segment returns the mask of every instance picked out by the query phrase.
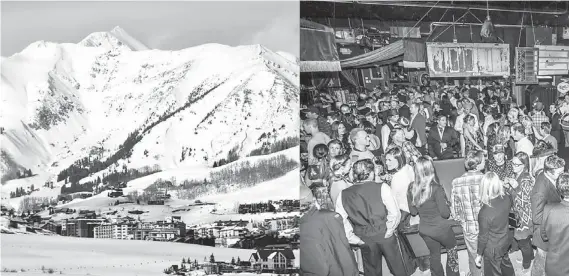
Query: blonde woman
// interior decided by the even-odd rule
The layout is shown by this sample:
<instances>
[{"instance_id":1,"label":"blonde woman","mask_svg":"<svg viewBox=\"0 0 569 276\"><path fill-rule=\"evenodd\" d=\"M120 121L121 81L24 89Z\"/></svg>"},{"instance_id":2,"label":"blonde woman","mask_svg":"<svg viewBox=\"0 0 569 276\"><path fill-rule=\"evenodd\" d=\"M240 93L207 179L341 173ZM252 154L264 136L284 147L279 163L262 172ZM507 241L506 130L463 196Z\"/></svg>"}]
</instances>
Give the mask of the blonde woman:
<instances>
[{"instance_id":1,"label":"blonde woman","mask_svg":"<svg viewBox=\"0 0 569 276\"><path fill-rule=\"evenodd\" d=\"M409 189L408 195L409 208L411 215L415 216L418 214L420 219L419 228L419 233L423 238L430 252L430 269L432 275L441 276L445 275L441 262L441 245L447 249L446 276L459 275L458 254L456 250L457 242L449 220L450 214L450 209L447 203L445 191L435 180L435 172L431 157L423 156L418 158L414 166L414 172L415 178Z\"/></svg>"},{"instance_id":2,"label":"blonde woman","mask_svg":"<svg viewBox=\"0 0 569 276\"><path fill-rule=\"evenodd\" d=\"M515 275L513 267L508 254L511 241L508 235L509 218L509 214L512 204L512 199L505 191L504 184L495 172L489 172L482 178L480 189L480 199L482 206L478 215L479 230L478 241L477 256L475 262L478 267L482 267L482 261L484 261L484 276L511 276Z\"/></svg>"}]
</instances>

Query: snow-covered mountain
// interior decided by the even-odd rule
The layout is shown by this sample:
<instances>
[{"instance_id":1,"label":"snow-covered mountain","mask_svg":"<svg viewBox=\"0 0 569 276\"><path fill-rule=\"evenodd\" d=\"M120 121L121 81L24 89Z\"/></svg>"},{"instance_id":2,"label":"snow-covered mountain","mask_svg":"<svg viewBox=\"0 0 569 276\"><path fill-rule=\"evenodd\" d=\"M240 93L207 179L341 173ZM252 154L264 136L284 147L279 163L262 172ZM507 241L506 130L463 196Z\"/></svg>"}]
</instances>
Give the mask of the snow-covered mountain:
<instances>
[{"instance_id":1,"label":"snow-covered mountain","mask_svg":"<svg viewBox=\"0 0 569 276\"><path fill-rule=\"evenodd\" d=\"M110 32L93 33L77 44L66 43L60 44L42 41L33 43L19 53L1 60L1 82L0 137L2 160L0 167L2 174L13 174L16 169L30 168L34 173L57 174L78 160L87 158L91 161L97 159L105 164L100 173L124 167L135 168L158 165L162 170L186 168L208 167L232 153L244 157L263 145L269 145L280 139L298 136L299 68L294 56L284 53L276 53L260 45L232 47L216 44L208 44L177 51L151 50L117 26Z\"/></svg>"}]
</instances>

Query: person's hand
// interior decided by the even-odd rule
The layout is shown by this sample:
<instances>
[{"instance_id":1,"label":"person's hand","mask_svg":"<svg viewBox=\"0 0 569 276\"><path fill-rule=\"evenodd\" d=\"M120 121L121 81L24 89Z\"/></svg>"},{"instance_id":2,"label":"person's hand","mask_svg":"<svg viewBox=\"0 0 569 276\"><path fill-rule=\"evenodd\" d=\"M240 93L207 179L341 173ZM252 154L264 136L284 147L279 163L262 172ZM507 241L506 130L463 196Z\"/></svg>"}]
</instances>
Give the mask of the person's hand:
<instances>
[{"instance_id":1,"label":"person's hand","mask_svg":"<svg viewBox=\"0 0 569 276\"><path fill-rule=\"evenodd\" d=\"M505 182L508 184L513 188L515 188L513 189L517 188L518 184L516 180L512 178L507 178L506 177Z\"/></svg>"},{"instance_id":2,"label":"person's hand","mask_svg":"<svg viewBox=\"0 0 569 276\"><path fill-rule=\"evenodd\" d=\"M389 231L391 232L386 232L385 236L383 237L386 239L387 239L393 236L393 232Z\"/></svg>"},{"instance_id":3,"label":"person's hand","mask_svg":"<svg viewBox=\"0 0 569 276\"><path fill-rule=\"evenodd\" d=\"M475 265L479 268L483 267L482 266L482 257L481 255L477 255L477 257L475 259Z\"/></svg>"},{"instance_id":4,"label":"person's hand","mask_svg":"<svg viewBox=\"0 0 569 276\"><path fill-rule=\"evenodd\" d=\"M444 150L447 146L447 143L445 143L441 142L440 144L442 149Z\"/></svg>"}]
</instances>

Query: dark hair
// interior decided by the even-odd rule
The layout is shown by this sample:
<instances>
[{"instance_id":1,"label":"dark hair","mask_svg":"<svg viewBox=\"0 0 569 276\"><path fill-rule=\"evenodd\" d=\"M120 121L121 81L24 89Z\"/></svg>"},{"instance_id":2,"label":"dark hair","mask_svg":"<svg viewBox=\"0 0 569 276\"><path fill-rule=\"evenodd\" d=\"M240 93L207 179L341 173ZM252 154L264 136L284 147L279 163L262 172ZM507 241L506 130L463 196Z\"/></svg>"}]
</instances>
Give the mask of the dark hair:
<instances>
[{"instance_id":1,"label":"dark hair","mask_svg":"<svg viewBox=\"0 0 569 276\"><path fill-rule=\"evenodd\" d=\"M394 117L392 116L397 116L399 115L398 111L394 109L390 109L387 113L387 118Z\"/></svg>"},{"instance_id":2,"label":"dark hair","mask_svg":"<svg viewBox=\"0 0 569 276\"><path fill-rule=\"evenodd\" d=\"M557 169L562 168L564 168L565 164L565 160L561 158L556 155L552 155L548 157L547 157L544 163L544 171L546 172L550 172Z\"/></svg>"},{"instance_id":3,"label":"dark hair","mask_svg":"<svg viewBox=\"0 0 569 276\"><path fill-rule=\"evenodd\" d=\"M366 133L371 134L375 131L375 126L374 128L373 124L366 120L362 120L359 127L364 129Z\"/></svg>"},{"instance_id":4,"label":"dark hair","mask_svg":"<svg viewBox=\"0 0 569 276\"><path fill-rule=\"evenodd\" d=\"M525 128L522 123L518 122L519 123L514 123L512 126L512 131L516 131L524 135L525 135Z\"/></svg>"},{"instance_id":5,"label":"dark hair","mask_svg":"<svg viewBox=\"0 0 569 276\"><path fill-rule=\"evenodd\" d=\"M387 151L385 155L389 155L393 156L396 161L397 159L398 165L396 169L396 170L400 170L402 167L406 165L406 159L403 150L399 147L394 147Z\"/></svg>"},{"instance_id":6,"label":"dark hair","mask_svg":"<svg viewBox=\"0 0 569 276\"><path fill-rule=\"evenodd\" d=\"M343 144L340 140L334 139L330 141L327 146L328 146L328 150L332 145L337 144L335 145L340 145L340 146L342 150L344 149L344 145Z\"/></svg>"},{"instance_id":7,"label":"dark hair","mask_svg":"<svg viewBox=\"0 0 569 276\"><path fill-rule=\"evenodd\" d=\"M476 169L483 161L484 159L484 152L480 150L471 150L466 154L465 163L465 167L468 171Z\"/></svg>"},{"instance_id":8,"label":"dark hair","mask_svg":"<svg viewBox=\"0 0 569 276\"><path fill-rule=\"evenodd\" d=\"M560 175L556 182L556 187L558 192L561 197L561 198L566 199L568 196L569 198L569 173L565 172L561 174Z\"/></svg>"},{"instance_id":9,"label":"dark hair","mask_svg":"<svg viewBox=\"0 0 569 276\"><path fill-rule=\"evenodd\" d=\"M328 152L328 146L325 144L317 144L313 149L313 156L318 159L321 159L327 156Z\"/></svg>"},{"instance_id":10,"label":"dark hair","mask_svg":"<svg viewBox=\"0 0 569 276\"><path fill-rule=\"evenodd\" d=\"M520 151L513 156L517 158L522 162L522 163L524 166L524 170L525 172L529 172L530 170L530 158L527 153L523 152L524 151Z\"/></svg>"}]
</instances>

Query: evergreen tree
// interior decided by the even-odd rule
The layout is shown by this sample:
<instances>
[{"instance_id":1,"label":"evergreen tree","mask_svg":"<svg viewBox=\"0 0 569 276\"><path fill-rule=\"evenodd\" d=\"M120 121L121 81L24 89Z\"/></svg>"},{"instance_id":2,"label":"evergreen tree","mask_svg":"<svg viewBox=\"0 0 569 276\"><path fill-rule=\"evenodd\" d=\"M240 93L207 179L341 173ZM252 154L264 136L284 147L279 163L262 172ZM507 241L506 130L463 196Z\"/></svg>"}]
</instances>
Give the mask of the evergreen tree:
<instances>
[{"instance_id":1,"label":"evergreen tree","mask_svg":"<svg viewBox=\"0 0 569 276\"><path fill-rule=\"evenodd\" d=\"M210 263L215 263L215 258L213 254L213 252L210 256Z\"/></svg>"},{"instance_id":2,"label":"evergreen tree","mask_svg":"<svg viewBox=\"0 0 569 276\"><path fill-rule=\"evenodd\" d=\"M184 257L182 260L182 264L186 263L186 261Z\"/></svg>"},{"instance_id":3,"label":"evergreen tree","mask_svg":"<svg viewBox=\"0 0 569 276\"><path fill-rule=\"evenodd\" d=\"M35 188L33 184L32 183L30 188L32 192L33 191L36 190L33 188Z\"/></svg>"},{"instance_id":4,"label":"evergreen tree","mask_svg":"<svg viewBox=\"0 0 569 276\"><path fill-rule=\"evenodd\" d=\"M241 263L240 257L238 257L237 260L237 264L240 265Z\"/></svg>"},{"instance_id":5,"label":"evergreen tree","mask_svg":"<svg viewBox=\"0 0 569 276\"><path fill-rule=\"evenodd\" d=\"M232 256L231 264L233 265L237 264L235 262L235 258L233 257Z\"/></svg>"}]
</instances>

